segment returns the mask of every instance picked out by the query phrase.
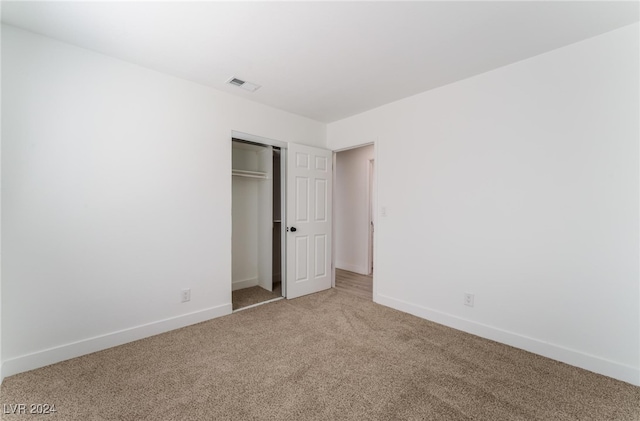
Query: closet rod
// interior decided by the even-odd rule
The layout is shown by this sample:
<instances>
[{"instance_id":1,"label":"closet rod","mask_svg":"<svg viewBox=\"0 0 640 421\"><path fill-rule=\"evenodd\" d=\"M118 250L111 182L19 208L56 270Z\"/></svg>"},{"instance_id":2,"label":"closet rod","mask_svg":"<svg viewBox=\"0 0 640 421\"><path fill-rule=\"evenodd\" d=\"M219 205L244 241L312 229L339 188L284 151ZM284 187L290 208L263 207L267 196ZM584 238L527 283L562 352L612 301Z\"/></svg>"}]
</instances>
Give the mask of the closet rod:
<instances>
[{"instance_id":1,"label":"closet rod","mask_svg":"<svg viewBox=\"0 0 640 421\"><path fill-rule=\"evenodd\" d=\"M236 176L249 178L262 179L268 179L268 176L265 174L255 174L236 172L232 172L232 176Z\"/></svg>"}]
</instances>

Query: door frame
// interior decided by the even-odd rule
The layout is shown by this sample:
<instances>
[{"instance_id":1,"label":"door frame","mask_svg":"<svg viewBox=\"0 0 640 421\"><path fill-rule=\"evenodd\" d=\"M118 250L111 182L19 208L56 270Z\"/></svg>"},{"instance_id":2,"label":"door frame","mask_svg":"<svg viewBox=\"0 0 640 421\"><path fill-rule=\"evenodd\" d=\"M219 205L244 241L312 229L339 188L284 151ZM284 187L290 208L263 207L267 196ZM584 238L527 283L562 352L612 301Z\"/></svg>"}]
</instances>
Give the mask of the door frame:
<instances>
[{"instance_id":1,"label":"door frame","mask_svg":"<svg viewBox=\"0 0 640 421\"><path fill-rule=\"evenodd\" d=\"M373 204L374 189L375 169L375 157L368 160L367 192L368 217L369 221L367 265L368 274L373 276L374 263L375 261L373 257L374 249L375 222L375 210ZM375 146L374 148L374 157L375 155Z\"/></svg>"}]
</instances>

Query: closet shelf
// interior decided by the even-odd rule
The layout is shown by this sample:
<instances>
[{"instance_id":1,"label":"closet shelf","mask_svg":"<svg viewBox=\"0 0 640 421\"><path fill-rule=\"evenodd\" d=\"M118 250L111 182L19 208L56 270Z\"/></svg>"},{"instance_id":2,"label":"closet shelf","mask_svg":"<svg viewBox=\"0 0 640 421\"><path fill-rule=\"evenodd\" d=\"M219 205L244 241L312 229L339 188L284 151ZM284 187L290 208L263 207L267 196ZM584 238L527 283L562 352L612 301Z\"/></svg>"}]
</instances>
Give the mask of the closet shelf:
<instances>
[{"instance_id":1,"label":"closet shelf","mask_svg":"<svg viewBox=\"0 0 640 421\"><path fill-rule=\"evenodd\" d=\"M238 176L252 178L264 179L268 179L268 174L265 172L249 171L245 170L233 169L232 172L232 176Z\"/></svg>"}]
</instances>

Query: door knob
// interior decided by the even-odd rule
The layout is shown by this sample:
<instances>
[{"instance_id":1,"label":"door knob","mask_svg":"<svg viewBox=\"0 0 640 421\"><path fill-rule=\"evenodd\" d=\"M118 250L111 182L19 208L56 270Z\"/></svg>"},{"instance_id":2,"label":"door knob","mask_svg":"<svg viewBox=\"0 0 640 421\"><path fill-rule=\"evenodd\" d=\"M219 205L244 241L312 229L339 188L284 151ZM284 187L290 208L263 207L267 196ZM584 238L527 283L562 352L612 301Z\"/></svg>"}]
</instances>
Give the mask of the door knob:
<instances>
[{"instance_id":1,"label":"door knob","mask_svg":"<svg viewBox=\"0 0 640 421\"><path fill-rule=\"evenodd\" d=\"M295 227L291 227L290 230L292 232L296 232L297 230L297 228Z\"/></svg>"}]
</instances>

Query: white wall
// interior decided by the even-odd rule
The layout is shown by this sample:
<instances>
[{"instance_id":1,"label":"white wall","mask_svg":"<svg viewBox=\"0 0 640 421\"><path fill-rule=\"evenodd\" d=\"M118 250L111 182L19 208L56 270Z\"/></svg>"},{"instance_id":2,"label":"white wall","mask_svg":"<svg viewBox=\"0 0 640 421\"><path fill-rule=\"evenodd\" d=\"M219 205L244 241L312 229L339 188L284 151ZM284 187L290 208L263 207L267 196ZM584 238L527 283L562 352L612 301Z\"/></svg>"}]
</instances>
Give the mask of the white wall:
<instances>
[{"instance_id":1,"label":"white wall","mask_svg":"<svg viewBox=\"0 0 640 421\"><path fill-rule=\"evenodd\" d=\"M369 250L369 161L374 158L374 145L361 147L339 152L336 157L336 171L334 215L335 232L335 267L363 274L369 274L368 256Z\"/></svg>"},{"instance_id":2,"label":"white wall","mask_svg":"<svg viewBox=\"0 0 640 421\"><path fill-rule=\"evenodd\" d=\"M258 197L258 185L262 180L240 177L232 177L232 290L258 285L258 212L259 208ZM258 171L258 153L254 150L234 147L232 153L232 165L234 169Z\"/></svg>"},{"instance_id":3,"label":"white wall","mask_svg":"<svg viewBox=\"0 0 640 421\"><path fill-rule=\"evenodd\" d=\"M638 23L609 33L349 118L327 126L328 146L335 150L377 139L378 206L387 206L388 217L378 217L376 244L375 301L413 314L640 385L639 184ZM475 308L463 306L464 292L475 293Z\"/></svg>"},{"instance_id":4,"label":"white wall","mask_svg":"<svg viewBox=\"0 0 640 421\"><path fill-rule=\"evenodd\" d=\"M233 211L232 224L232 272L233 290L245 288L258 285L258 212L259 208L258 197L258 181L254 179L238 177L234 177L232 188L232 207Z\"/></svg>"},{"instance_id":5,"label":"white wall","mask_svg":"<svg viewBox=\"0 0 640 421\"><path fill-rule=\"evenodd\" d=\"M231 312L231 130L283 141L323 146L326 134L325 125L153 71L4 25L2 31L2 191L3 195L2 338L4 369L7 375ZM191 288L191 302L180 303L180 289Z\"/></svg>"}]
</instances>

